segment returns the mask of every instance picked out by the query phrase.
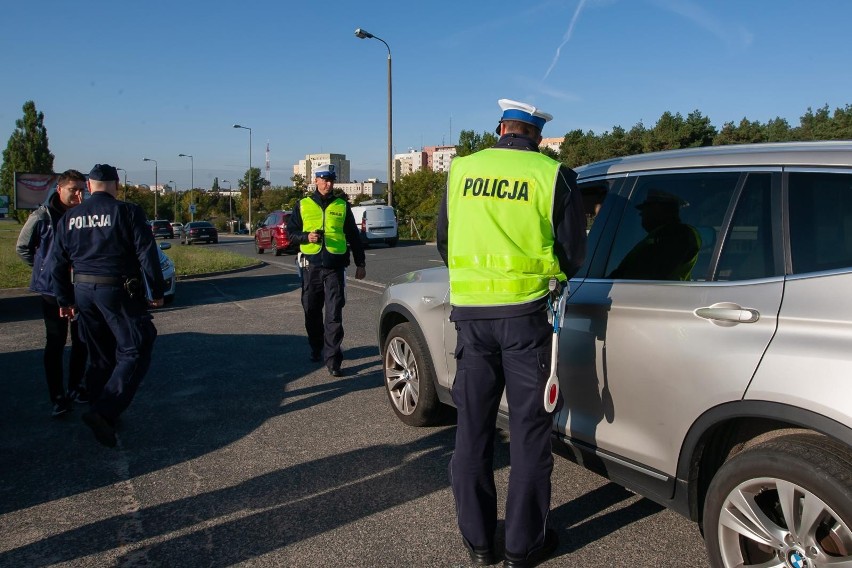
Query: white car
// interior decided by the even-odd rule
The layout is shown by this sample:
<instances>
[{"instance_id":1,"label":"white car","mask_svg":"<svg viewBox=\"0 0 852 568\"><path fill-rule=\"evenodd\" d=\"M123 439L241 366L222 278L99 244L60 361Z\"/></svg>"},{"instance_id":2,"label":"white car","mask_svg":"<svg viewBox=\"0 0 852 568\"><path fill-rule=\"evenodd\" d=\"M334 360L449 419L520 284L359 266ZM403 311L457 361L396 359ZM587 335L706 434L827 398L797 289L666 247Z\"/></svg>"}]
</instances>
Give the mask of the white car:
<instances>
[{"instance_id":1,"label":"white car","mask_svg":"<svg viewBox=\"0 0 852 568\"><path fill-rule=\"evenodd\" d=\"M169 257L165 255L163 251L171 248L171 243L163 242L159 245L158 250L160 265L165 283L164 303L168 304L174 300L176 288L176 272L174 263Z\"/></svg>"},{"instance_id":2,"label":"white car","mask_svg":"<svg viewBox=\"0 0 852 568\"><path fill-rule=\"evenodd\" d=\"M173 229L174 235L177 238L181 237L183 233L183 224L180 222L172 222L171 225Z\"/></svg>"}]
</instances>

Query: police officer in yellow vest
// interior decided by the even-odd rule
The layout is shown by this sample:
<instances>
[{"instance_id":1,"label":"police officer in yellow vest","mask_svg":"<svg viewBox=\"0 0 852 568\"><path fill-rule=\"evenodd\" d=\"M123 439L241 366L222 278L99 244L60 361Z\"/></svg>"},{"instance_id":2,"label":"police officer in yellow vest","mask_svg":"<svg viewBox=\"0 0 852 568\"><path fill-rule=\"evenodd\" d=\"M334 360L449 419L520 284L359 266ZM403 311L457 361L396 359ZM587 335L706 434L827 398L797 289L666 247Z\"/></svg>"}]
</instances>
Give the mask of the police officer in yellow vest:
<instances>
[{"instance_id":1,"label":"police officer in yellow vest","mask_svg":"<svg viewBox=\"0 0 852 568\"><path fill-rule=\"evenodd\" d=\"M302 303L305 313L305 325L311 352L311 361L324 361L330 374L336 377L341 375L343 329L342 314L345 303L345 268L350 262L349 252L350 248L356 265L355 279L362 279L366 276L364 250L349 202L333 195L333 187L336 177L335 166L331 164L315 169L316 191L296 204L289 220L287 229L291 239L300 244L300 250L306 263L302 270Z\"/></svg>"},{"instance_id":2,"label":"police officer in yellow vest","mask_svg":"<svg viewBox=\"0 0 852 568\"><path fill-rule=\"evenodd\" d=\"M550 504L552 466L551 439L552 415L545 411L543 403L544 386L549 376L552 328L548 323L546 307L549 280L554 277L564 281L573 276L585 259L586 236L583 200L576 186L576 174L569 168L539 152L542 127L553 117L528 104L501 98L502 117L496 132L501 136L494 147L452 160L447 189L438 217L438 249L449 270L452 310L450 319L455 322L457 372L451 394L459 412L455 451L449 467L460 531L474 565L490 565L498 561L494 545L497 520L497 502L493 471L496 414L505 387L509 407L511 468L506 503L504 567L533 566L551 556L559 544L557 533L545 526Z\"/></svg>"}]
</instances>

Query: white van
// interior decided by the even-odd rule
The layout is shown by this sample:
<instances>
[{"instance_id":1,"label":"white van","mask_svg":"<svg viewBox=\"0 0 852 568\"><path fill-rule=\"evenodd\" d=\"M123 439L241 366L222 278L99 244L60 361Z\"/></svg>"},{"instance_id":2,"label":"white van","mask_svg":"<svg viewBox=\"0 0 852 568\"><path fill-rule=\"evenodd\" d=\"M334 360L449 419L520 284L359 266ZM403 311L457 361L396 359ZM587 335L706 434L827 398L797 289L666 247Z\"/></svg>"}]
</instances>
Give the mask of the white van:
<instances>
[{"instance_id":1,"label":"white van","mask_svg":"<svg viewBox=\"0 0 852 568\"><path fill-rule=\"evenodd\" d=\"M376 243L385 243L391 247L397 246L398 238L398 225L394 209L382 200L378 199L363 202L359 205L351 207L355 220L360 232L362 243L366 246Z\"/></svg>"}]
</instances>

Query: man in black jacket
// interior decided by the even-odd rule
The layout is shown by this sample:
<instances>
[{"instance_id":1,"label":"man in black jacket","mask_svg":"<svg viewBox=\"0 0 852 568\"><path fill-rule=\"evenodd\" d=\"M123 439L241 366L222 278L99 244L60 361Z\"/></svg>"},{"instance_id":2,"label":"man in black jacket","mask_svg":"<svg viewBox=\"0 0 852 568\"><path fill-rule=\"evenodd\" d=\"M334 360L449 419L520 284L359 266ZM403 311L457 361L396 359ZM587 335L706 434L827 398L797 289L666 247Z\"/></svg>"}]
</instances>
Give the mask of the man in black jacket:
<instances>
[{"instance_id":1,"label":"man in black jacket","mask_svg":"<svg viewBox=\"0 0 852 568\"><path fill-rule=\"evenodd\" d=\"M91 399L91 410L81 416L101 444L111 447L116 445L115 427L117 419L129 406L150 365L153 347L157 334L148 307L162 307L165 286L154 236L140 206L116 200L118 179L117 169L107 164L98 164L90 171L88 185L91 195L83 204L65 214L58 223L51 258L53 285L62 316L79 317L90 356L86 377ZM73 283L70 272L72 266L74 271Z\"/></svg>"},{"instance_id":2,"label":"man in black jacket","mask_svg":"<svg viewBox=\"0 0 852 568\"><path fill-rule=\"evenodd\" d=\"M333 186L337 175L333 165L319 166L315 172L316 191L296 204L288 222L287 231L293 241L300 244L302 276L302 303L305 313L305 325L311 352L311 360L315 362L324 361L330 374L336 377L341 376L342 351L341 346L344 335L342 323L342 313L345 302L345 269L350 263L350 248L356 265L355 279L362 279L366 276L364 250L349 203L333 194Z\"/></svg>"},{"instance_id":3,"label":"man in black jacket","mask_svg":"<svg viewBox=\"0 0 852 568\"><path fill-rule=\"evenodd\" d=\"M65 212L81 203L86 184L86 178L81 172L72 169L59 174L56 191L40 207L31 213L20 233L17 241L16 252L32 269L30 290L41 294L43 319L45 324L46 338L43 360L50 398L53 404L52 416L57 417L71 411L71 401L82 403L88 402L82 379L84 374L87 358L87 349L79 334L77 322L60 317L59 309L52 286L48 256L57 223ZM67 390L63 386L63 354L70 327L71 351Z\"/></svg>"}]
</instances>

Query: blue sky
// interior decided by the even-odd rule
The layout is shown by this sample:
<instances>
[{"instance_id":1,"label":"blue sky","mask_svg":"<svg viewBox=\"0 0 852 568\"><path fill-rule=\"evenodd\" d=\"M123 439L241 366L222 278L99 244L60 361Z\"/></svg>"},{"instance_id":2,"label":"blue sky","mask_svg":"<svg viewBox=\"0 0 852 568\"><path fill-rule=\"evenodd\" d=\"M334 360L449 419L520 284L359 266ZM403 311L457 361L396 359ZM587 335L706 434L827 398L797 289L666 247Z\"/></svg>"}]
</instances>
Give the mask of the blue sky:
<instances>
[{"instance_id":1,"label":"blue sky","mask_svg":"<svg viewBox=\"0 0 852 568\"><path fill-rule=\"evenodd\" d=\"M355 38L354 29L363 28L387 41L392 51L394 151L456 142L460 130L491 131L499 118L498 98L527 101L554 115L543 135L557 137L577 128L603 133L614 126L653 125L663 112L701 111L718 128L728 121L786 118L794 126L808 107L844 107L852 102L852 45L848 32L852 3L845 0L801 1L769 0L580 0L519 3L501 0L446 3L226 1L77 2L33 0L4 6L0 51L0 142L4 147L26 100L33 100L43 113L57 172L71 167L86 171L99 161L127 169L129 182L154 184L154 167L142 158L157 159L160 184L175 179L180 190L190 186L190 161L177 154L193 154L195 187L210 187L215 176L236 181L248 167L248 131L232 129L234 122L252 127L253 166L263 168L268 140L273 185L289 185L293 164L310 152L339 152L350 158L353 178L386 177L387 135L387 49L379 40Z\"/></svg>"}]
</instances>

